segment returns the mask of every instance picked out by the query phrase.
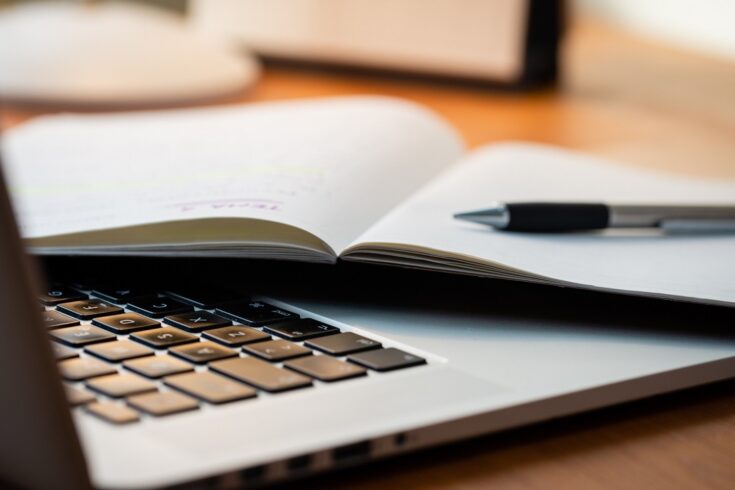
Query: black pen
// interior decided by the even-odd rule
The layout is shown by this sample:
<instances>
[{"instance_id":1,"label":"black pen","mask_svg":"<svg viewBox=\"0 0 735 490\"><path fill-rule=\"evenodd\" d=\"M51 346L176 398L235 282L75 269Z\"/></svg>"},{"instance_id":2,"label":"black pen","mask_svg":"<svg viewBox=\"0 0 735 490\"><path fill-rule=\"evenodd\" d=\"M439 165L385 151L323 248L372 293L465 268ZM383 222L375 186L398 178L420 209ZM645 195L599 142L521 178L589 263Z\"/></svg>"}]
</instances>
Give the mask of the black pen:
<instances>
[{"instance_id":1,"label":"black pen","mask_svg":"<svg viewBox=\"0 0 735 490\"><path fill-rule=\"evenodd\" d=\"M453 216L457 219L488 225L498 230L530 232L558 232L596 230L608 228L663 228L668 230L697 231L735 231L735 206L638 205L627 204L623 205L593 203L520 202L522 203L496 203L492 206L481 210L458 213Z\"/></svg>"}]
</instances>

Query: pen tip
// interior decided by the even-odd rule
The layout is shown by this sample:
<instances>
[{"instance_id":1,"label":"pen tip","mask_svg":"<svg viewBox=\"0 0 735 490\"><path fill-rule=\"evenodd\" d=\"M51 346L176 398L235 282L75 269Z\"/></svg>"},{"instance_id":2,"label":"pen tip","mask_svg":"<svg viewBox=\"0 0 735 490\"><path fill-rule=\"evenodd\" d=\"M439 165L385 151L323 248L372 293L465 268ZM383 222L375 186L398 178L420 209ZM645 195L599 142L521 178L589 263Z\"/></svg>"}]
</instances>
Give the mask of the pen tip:
<instances>
[{"instance_id":1,"label":"pen tip","mask_svg":"<svg viewBox=\"0 0 735 490\"><path fill-rule=\"evenodd\" d=\"M495 228L502 228L508 225L508 216L506 208L502 205L480 210L457 213L452 216L456 219L491 226Z\"/></svg>"}]
</instances>

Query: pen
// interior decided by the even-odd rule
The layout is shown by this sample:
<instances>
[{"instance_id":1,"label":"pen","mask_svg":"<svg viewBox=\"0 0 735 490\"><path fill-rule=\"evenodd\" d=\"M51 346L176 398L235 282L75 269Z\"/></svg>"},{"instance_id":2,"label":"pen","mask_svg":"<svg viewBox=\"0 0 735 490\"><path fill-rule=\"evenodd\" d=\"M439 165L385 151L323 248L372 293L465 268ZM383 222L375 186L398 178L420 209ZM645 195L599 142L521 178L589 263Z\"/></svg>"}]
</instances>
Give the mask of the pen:
<instances>
[{"instance_id":1,"label":"pen","mask_svg":"<svg viewBox=\"0 0 735 490\"><path fill-rule=\"evenodd\" d=\"M630 227L634 228L649 227L663 228L668 230L697 231L735 231L735 206L694 206L672 205L623 205L596 203L518 202L520 203L497 203L486 209L455 214L453 218L488 225L498 230L532 232L557 232L595 230L610 228Z\"/></svg>"}]
</instances>

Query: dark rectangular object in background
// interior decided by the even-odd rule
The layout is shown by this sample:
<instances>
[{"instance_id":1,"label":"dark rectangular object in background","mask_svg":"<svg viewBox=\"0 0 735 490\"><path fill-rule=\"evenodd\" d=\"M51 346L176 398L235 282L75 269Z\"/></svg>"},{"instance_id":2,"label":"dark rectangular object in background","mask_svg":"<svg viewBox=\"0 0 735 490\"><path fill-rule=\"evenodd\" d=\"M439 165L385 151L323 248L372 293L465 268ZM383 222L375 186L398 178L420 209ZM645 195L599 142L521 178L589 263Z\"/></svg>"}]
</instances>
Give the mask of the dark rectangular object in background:
<instances>
[{"instance_id":1,"label":"dark rectangular object in background","mask_svg":"<svg viewBox=\"0 0 735 490\"><path fill-rule=\"evenodd\" d=\"M193 0L190 6L194 25L209 34L238 42L263 57L266 61L323 67L467 81L498 87L529 87L555 82L558 70L558 49L563 29L563 0L367 0L308 0L295 4L286 0L222 0L215 2Z\"/></svg>"}]
</instances>

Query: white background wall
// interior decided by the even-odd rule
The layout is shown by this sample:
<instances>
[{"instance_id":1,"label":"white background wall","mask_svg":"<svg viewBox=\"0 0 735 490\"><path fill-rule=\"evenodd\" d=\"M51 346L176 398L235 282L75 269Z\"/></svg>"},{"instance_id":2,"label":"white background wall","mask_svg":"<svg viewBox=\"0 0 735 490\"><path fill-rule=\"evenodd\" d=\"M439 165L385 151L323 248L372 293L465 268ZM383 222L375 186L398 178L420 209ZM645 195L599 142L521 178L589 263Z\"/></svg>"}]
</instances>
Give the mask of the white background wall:
<instances>
[{"instance_id":1,"label":"white background wall","mask_svg":"<svg viewBox=\"0 0 735 490\"><path fill-rule=\"evenodd\" d=\"M718 55L727 57L735 60L735 0L574 0L573 4L581 12L595 16L637 32L672 43Z\"/></svg>"}]
</instances>

